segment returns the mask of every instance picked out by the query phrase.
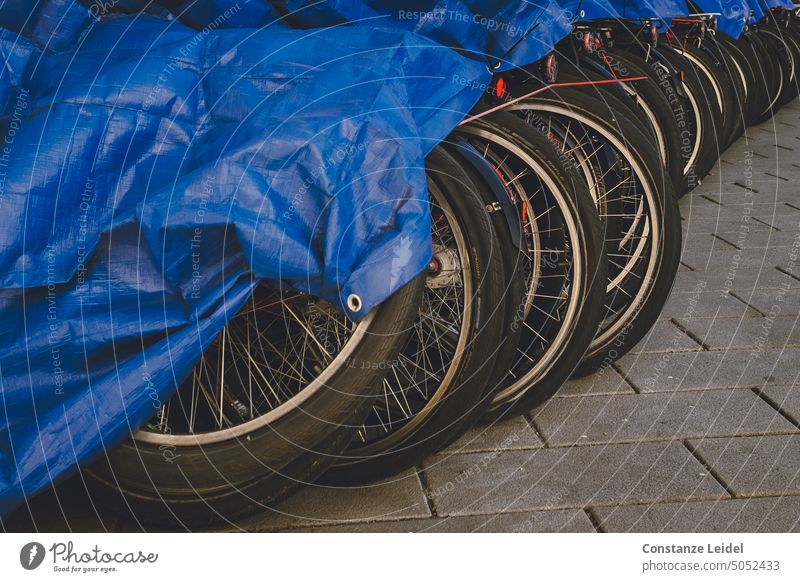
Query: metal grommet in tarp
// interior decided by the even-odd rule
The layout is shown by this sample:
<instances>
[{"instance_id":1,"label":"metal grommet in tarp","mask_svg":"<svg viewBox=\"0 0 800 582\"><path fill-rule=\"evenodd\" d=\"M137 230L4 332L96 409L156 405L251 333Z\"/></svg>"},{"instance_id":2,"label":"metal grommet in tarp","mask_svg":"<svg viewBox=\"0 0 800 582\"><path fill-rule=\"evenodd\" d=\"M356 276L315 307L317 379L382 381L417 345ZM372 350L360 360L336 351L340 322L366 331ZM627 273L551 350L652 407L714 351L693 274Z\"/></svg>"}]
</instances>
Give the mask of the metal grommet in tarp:
<instances>
[{"instance_id":1,"label":"metal grommet in tarp","mask_svg":"<svg viewBox=\"0 0 800 582\"><path fill-rule=\"evenodd\" d=\"M363 303L359 295L353 293L347 296L347 307L351 312L356 313L360 312L363 306Z\"/></svg>"}]
</instances>

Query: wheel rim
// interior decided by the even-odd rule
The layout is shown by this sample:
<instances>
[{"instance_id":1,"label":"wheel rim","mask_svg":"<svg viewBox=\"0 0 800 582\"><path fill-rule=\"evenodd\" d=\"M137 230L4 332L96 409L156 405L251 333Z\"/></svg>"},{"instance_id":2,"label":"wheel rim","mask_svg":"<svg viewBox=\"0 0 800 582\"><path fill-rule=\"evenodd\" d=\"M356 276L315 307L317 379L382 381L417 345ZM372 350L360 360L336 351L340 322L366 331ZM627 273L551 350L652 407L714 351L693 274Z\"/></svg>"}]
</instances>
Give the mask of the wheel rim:
<instances>
[{"instance_id":1,"label":"wheel rim","mask_svg":"<svg viewBox=\"0 0 800 582\"><path fill-rule=\"evenodd\" d=\"M645 100L640 98L634 87L629 83L621 83L622 88L631 96L637 98L636 105L646 116L654 132L661 160L667 168L668 166L668 154L666 140L657 115L655 113Z\"/></svg>"},{"instance_id":2,"label":"wheel rim","mask_svg":"<svg viewBox=\"0 0 800 582\"><path fill-rule=\"evenodd\" d=\"M434 181L429 181L433 225L432 236L434 251L419 312L408 340L401 351L397 361L391 366L383 384L383 393L379 396L368 417L360 428L348 453L347 457L368 458L396 446L421 426L459 379L459 371L466 354L474 317L473 301L475 289L468 243L454 212Z\"/></svg>"},{"instance_id":3,"label":"wheel rim","mask_svg":"<svg viewBox=\"0 0 800 582\"><path fill-rule=\"evenodd\" d=\"M684 52L680 54L701 71L712 86L718 106L724 118L726 114L722 91L716 79L703 62L690 52Z\"/></svg>"},{"instance_id":4,"label":"wheel rim","mask_svg":"<svg viewBox=\"0 0 800 582\"><path fill-rule=\"evenodd\" d=\"M509 373L506 386L495 394L492 405L496 407L507 404L520 397L548 372L568 344L580 312L580 293L586 276L585 265L575 258L572 245L579 241L577 226L570 220L563 221L563 215L572 216L565 206L570 203L565 197L557 197L558 205L548 200L548 192L557 191L557 186L540 163L512 141L478 123L461 127L459 130L498 172L518 207L533 208L534 212L520 212L530 262L529 271L526 275L526 297L519 323L524 331L517 349L517 358ZM559 244L560 237L569 242Z\"/></svg>"},{"instance_id":5,"label":"wheel rim","mask_svg":"<svg viewBox=\"0 0 800 582\"><path fill-rule=\"evenodd\" d=\"M694 138L692 151L684 166L684 175L687 176L691 173L699 157L702 141L704 137L703 130L703 126L699 112L698 103L693 91L685 82L681 82L681 86L689 102L693 120L693 130L692 135Z\"/></svg>"},{"instance_id":6,"label":"wheel rim","mask_svg":"<svg viewBox=\"0 0 800 582\"><path fill-rule=\"evenodd\" d=\"M347 366L356 347L364 340L373 315L369 314L356 325L327 303L303 294L272 289L262 284L255 291L243 309L232 318L205 352L179 390L133 438L137 441L170 446L195 446L239 438L276 420L288 411L301 406L305 400L328 383L333 376Z\"/></svg>"},{"instance_id":7,"label":"wheel rim","mask_svg":"<svg viewBox=\"0 0 800 582\"><path fill-rule=\"evenodd\" d=\"M619 237L614 237L614 232L607 229L606 238L610 269L606 303L606 314L602 320L597 333L588 350L589 356L599 351L622 331L635 316L653 287L660 260L660 248L664 245L659 210L661 206L649 180L638 178L628 184L639 192L634 202L643 206L630 213ZM551 114L563 120L574 121L602 138L630 168L633 177L647 176L641 164L617 136L586 115L548 101L516 104L510 108L521 112L531 108L538 114ZM635 246L624 266L618 264L611 250L616 245L624 245L633 242ZM637 288L634 294L627 293L624 283ZM627 265L636 265L635 273ZM584 148L582 147L569 152L572 154ZM607 224L610 214L603 217ZM575 155L576 162L580 163L580 157ZM586 160L594 156L586 154ZM632 232L640 233L632 236Z\"/></svg>"}]
</instances>

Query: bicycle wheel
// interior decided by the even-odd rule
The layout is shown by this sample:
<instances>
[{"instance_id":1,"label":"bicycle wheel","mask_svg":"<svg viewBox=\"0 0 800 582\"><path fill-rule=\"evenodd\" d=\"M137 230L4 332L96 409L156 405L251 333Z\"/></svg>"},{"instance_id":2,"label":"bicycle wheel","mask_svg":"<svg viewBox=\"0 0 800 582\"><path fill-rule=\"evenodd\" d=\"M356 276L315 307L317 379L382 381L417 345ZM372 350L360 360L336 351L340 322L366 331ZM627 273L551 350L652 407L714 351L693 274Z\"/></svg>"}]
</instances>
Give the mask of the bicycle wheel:
<instances>
[{"instance_id":1,"label":"bicycle wheel","mask_svg":"<svg viewBox=\"0 0 800 582\"><path fill-rule=\"evenodd\" d=\"M775 114L774 106L781 93L784 75L779 58L770 47L764 36L760 35L756 27L751 27L751 29L742 34L741 39L748 45L754 60L752 66L756 70L758 82L763 82L766 94L766 100L761 109L751 122L754 124L759 124L771 118Z\"/></svg>"},{"instance_id":2,"label":"bicycle wheel","mask_svg":"<svg viewBox=\"0 0 800 582\"><path fill-rule=\"evenodd\" d=\"M504 348L503 335L506 317L505 298L515 302L520 300L506 284L503 257L519 253L506 237L502 246L475 184L459 163L442 148L432 150L427 160L433 228L434 253L416 320L408 339L383 382L382 392L350 445L323 479L326 483L353 484L377 480L405 470L458 436L467 428L485 393L494 371L494 362Z\"/></svg>"},{"instance_id":3,"label":"bicycle wheel","mask_svg":"<svg viewBox=\"0 0 800 582\"><path fill-rule=\"evenodd\" d=\"M661 159L668 171L677 195L682 195L689 191L693 185L690 180L693 169L689 157L691 149L683 147L682 131L687 113L683 100L679 98L672 84L672 80L658 67L654 67L636 54L619 49L604 49L605 58L618 77L647 77L647 80L620 84L632 102L643 111L648 122L648 137L652 131L656 139Z\"/></svg>"},{"instance_id":4,"label":"bicycle wheel","mask_svg":"<svg viewBox=\"0 0 800 582\"><path fill-rule=\"evenodd\" d=\"M715 56L706 47L712 43L704 43L702 47L687 45L681 51L681 55L693 65L696 71L706 79L711 87L714 102L719 109L722 125L717 129L718 141L721 150L725 149L737 137L741 123L741 114L737 106L737 93L725 67L725 63Z\"/></svg>"},{"instance_id":5,"label":"bicycle wheel","mask_svg":"<svg viewBox=\"0 0 800 582\"><path fill-rule=\"evenodd\" d=\"M401 289L356 324L324 301L264 284L258 287L244 308L229 321L175 394L131 440L108 452L105 458L86 470L96 497L103 503L137 521L179 528L190 528L235 519L281 500L303 484L314 480L348 444L379 391L385 361L395 359L410 328L419 303L422 281L419 277Z\"/></svg>"},{"instance_id":6,"label":"bicycle wheel","mask_svg":"<svg viewBox=\"0 0 800 582\"><path fill-rule=\"evenodd\" d=\"M522 330L515 360L508 371L505 383L486 407L484 420L489 421L530 410L550 397L572 373L592 339L601 312L605 286L605 263L599 219L586 190L586 185L555 149L546 135L509 113L501 112L489 115L458 128L457 132L489 162L505 183L509 198L518 209L527 259L525 298L516 313L514 323Z\"/></svg>"},{"instance_id":7,"label":"bicycle wheel","mask_svg":"<svg viewBox=\"0 0 800 582\"><path fill-rule=\"evenodd\" d=\"M736 118L723 144L727 148L744 133L747 119L747 102L749 87L748 82L744 77L745 73L742 67L731 54L727 47L720 41L720 34L716 34L703 44L700 48L710 54L719 68L725 76L733 90L732 96L733 100L731 114Z\"/></svg>"},{"instance_id":8,"label":"bicycle wheel","mask_svg":"<svg viewBox=\"0 0 800 582\"><path fill-rule=\"evenodd\" d=\"M744 96L744 120L745 126L753 125L762 111L767 107L769 99L766 82L758 77L763 73L758 68L758 60L755 53L750 45L744 38L734 39L718 32L715 36L717 43L729 56L742 83Z\"/></svg>"},{"instance_id":9,"label":"bicycle wheel","mask_svg":"<svg viewBox=\"0 0 800 582\"><path fill-rule=\"evenodd\" d=\"M773 22L759 28L759 33L773 50L772 52L776 55L776 62L780 65L781 84L780 89L772 105L775 112L798 95L797 74L798 47L796 43L784 29L778 28Z\"/></svg>"},{"instance_id":10,"label":"bicycle wheel","mask_svg":"<svg viewBox=\"0 0 800 582\"><path fill-rule=\"evenodd\" d=\"M716 163L722 149L723 115L716 98L713 85L679 50L669 47L659 47L658 54L679 72L681 90L685 96L686 107L690 114L690 120L695 137L696 151L692 153L695 174L698 181L708 174Z\"/></svg>"},{"instance_id":11,"label":"bicycle wheel","mask_svg":"<svg viewBox=\"0 0 800 582\"><path fill-rule=\"evenodd\" d=\"M558 93L551 91L514 105L510 109L523 116L545 119L551 132L555 129L565 155L569 155L588 184L605 226L605 242L608 259L608 279L602 321L578 371L584 374L606 365L623 355L645 335L657 318L666 300L677 270L680 254L681 230L674 191L657 157L644 136L626 119L579 92L566 88Z\"/></svg>"}]
</instances>

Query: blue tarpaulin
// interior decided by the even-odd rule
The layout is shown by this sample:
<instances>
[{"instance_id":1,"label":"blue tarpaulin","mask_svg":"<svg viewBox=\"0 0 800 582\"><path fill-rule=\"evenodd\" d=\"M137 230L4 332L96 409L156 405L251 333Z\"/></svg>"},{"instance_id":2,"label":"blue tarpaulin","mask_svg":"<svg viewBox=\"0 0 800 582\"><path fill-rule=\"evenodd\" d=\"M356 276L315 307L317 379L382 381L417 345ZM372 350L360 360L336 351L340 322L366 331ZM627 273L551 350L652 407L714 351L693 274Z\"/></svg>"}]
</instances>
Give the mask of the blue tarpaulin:
<instances>
[{"instance_id":1,"label":"blue tarpaulin","mask_svg":"<svg viewBox=\"0 0 800 582\"><path fill-rule=\"evenodd\" d=\"M620 18L619 13L611 1L612 0L558 0L566 15L573 21L578 22L614 18Z\"/></svg>"},{"instance_id":2,"label":"blue tarpaulin","mask_svg":"<svg viewBox=\"0 0 800 582\"><path fill-rule=\"evenodd\" d=\"M613 18L626 19L653 18L661 18L668 24L673 17L685 16L689 11L684 0L638 0L634 1L626 0L560 0L560 4L570 15L574 15L574 21L587 21Z\"/></svg>"},{"instance_id":3,"label":"blue tarpaulin","mask_svg":"<svg viewBox=\"0 0 800 582\"><path fill-rule=\"evenodd\" d=\"M128 437L165 402L227 320L241 306L261 278L322 297L343 308L343 298L354 292L365 302L356 319L421 271L432 254L423 157L473 106L491 77L487 65L525 64L541 57L570 29L554 3L505 2L404 2L402 9L421 13L401 18L399 1L323 2L308 10L291 1L164 0L160 2L40 0L31 12L29 2L6 0L0 7L0 140L0 334L5 349L0 354L1 427L0 432L0 515L9 512L26 497Z\"/></svg>"},{"instance_id":4,"label":"blue tarpaulin","mask_svg":"<svg viewBox=\"0 0 800 582\"><path fill-rule=\"evenodd\" d=\"M647 18L658 17L668 21L672 18L684 16L688 14L688 9L685 0L609 0L623 18Z\"/></svg>"},{"instance_id":5,"label":"blue tarpaulin","mask_svg":"<svg viewBox=\"0 0 800 582\"><path fill-rule=\"evenodd\" d=\"M746 0L747 6L750 10L750 16L751 22L757 22L763 19L767 12L767 7L759 0Z\"/></svg>"}]
</instances>

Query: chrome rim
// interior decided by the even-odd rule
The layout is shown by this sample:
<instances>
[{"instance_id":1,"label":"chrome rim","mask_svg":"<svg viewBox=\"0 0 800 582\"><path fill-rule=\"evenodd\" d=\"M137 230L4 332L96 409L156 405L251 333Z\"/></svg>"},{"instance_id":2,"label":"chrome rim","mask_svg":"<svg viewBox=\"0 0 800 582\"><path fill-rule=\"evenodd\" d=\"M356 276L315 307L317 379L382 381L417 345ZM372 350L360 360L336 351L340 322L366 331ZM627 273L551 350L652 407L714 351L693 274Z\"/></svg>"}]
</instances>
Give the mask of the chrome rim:
<instances>
[{"instance_id":1,"label":"chrome rim","mask_svg":"<svg viewBox=\"0 0 800 582\"><path fill-rule=\"evenodd\" d=\"M449 391L455 389L467 350L474 318L474 297L475 291L468 243L455 213L433 181L428 181L431 202L433 255L417 317L409 337L396 361L390 362L382 391L364 423L359 429L349 452L363 458L372 456L399 443L420 426Z\"/></svg>"},{"instance_id":2,"label":"chrome rim","mask_svg":"<svg viewBox=\"0 0 800 582\"><path fill-rule=\"evenodd\" d=\"M515 317L514 323L521 326L522 333L517 350L517 357L509 372L506 386L494 396L492 406L505 405L520 397L547 373L568 344L580 312L580 289L584 287L585 267L575 254L573 245L581 243L575 222L567 218L573 215L568 208L568 195L559 191L556 183L545 170L541 163L507 137L485 128L479 123L465 126L459 129L500 175L513 202L517 205L523 224L523 232L529 263L526 274L526 296L522 308Z\"/></svg>"},{"instance_id":3,"label":"chrome rim","mask_svg":"<svg viewBox=\"0 0 800 582\"><path fill-rule=\"evenodd\" d=\"M608 206L597 205L606 226L606 248L608 256L609 274L604 314L598 332L589 348L590 355L601 349L620 332L633 319L652 289L660 260L660 248L663 243L660 204L649 180L638 178L649 175L618 136L587 116L550 102L516 104L511 108L520 111L531 109L540 115L551 114L551 126L558 124L564 138L562 150L573 158L579 167L591 163L600 166L591 172L604 177L602 181L595 180L594 184L605 183L605 190L594 189L595 202L603 201ZM609 197L612 192L616 192L614 205Z\"/></svg>"},{"instance_id":4,"label":"chrome rim","mask_svg":"<svg viewBox=\"0 0 800 582\"><path fill-rule=\"evenodd\" d=\"M717 104L724 117L726 114L724 106L724 100L722 96L722 91L717 81L713 75L708 69L702 61L697 58L690 52L681 52L682 56L686 59L702 72L712 86Z\"/></svg>"},{"instance_id":5,"label":"chrome rim","mask_svg":"<svg viewBox=\"0 0 800 582\"><path fill-rule=\"evenodd\" d=\"M261 283L243 309L232 318L208 348L177 392L133 438L137 441L175 446L192 446L239 438L276 420L288 411L298 407L352 361L351 357L358 344L363 341L373 317L372 312L355 325L330 304L301 293L281 291Z\"/></svg>"},{"instance_id":6,"label":"chrome rim","mask_svg":"<svg viewBox=\"0 0 800 582\"><path fill-rule=\"evenodd\" d=\"M688 176L691 172L699 156L701 145L703 138L703 128L699 112L697 99L691 89L686 83L682 82L681 86L689 102L693 119L693 130L692 135L694 139L692 151L684 166L684 175Z\"/></svg>"},{"instance_id":7,"label":"chrome rim","mask_svg":"<svg viewBox=\"0 0 800 582\"><path fill-rule=\"evenodd\" d=\"M656 114L644 99L640 99L634 87L629 83L620 83L623 89L631 96L636 98L636 105L646 116L654 132L661 159L665 166L668 166L668 156L666 140L660 123Z\"/></svg>"}]
</instances>

